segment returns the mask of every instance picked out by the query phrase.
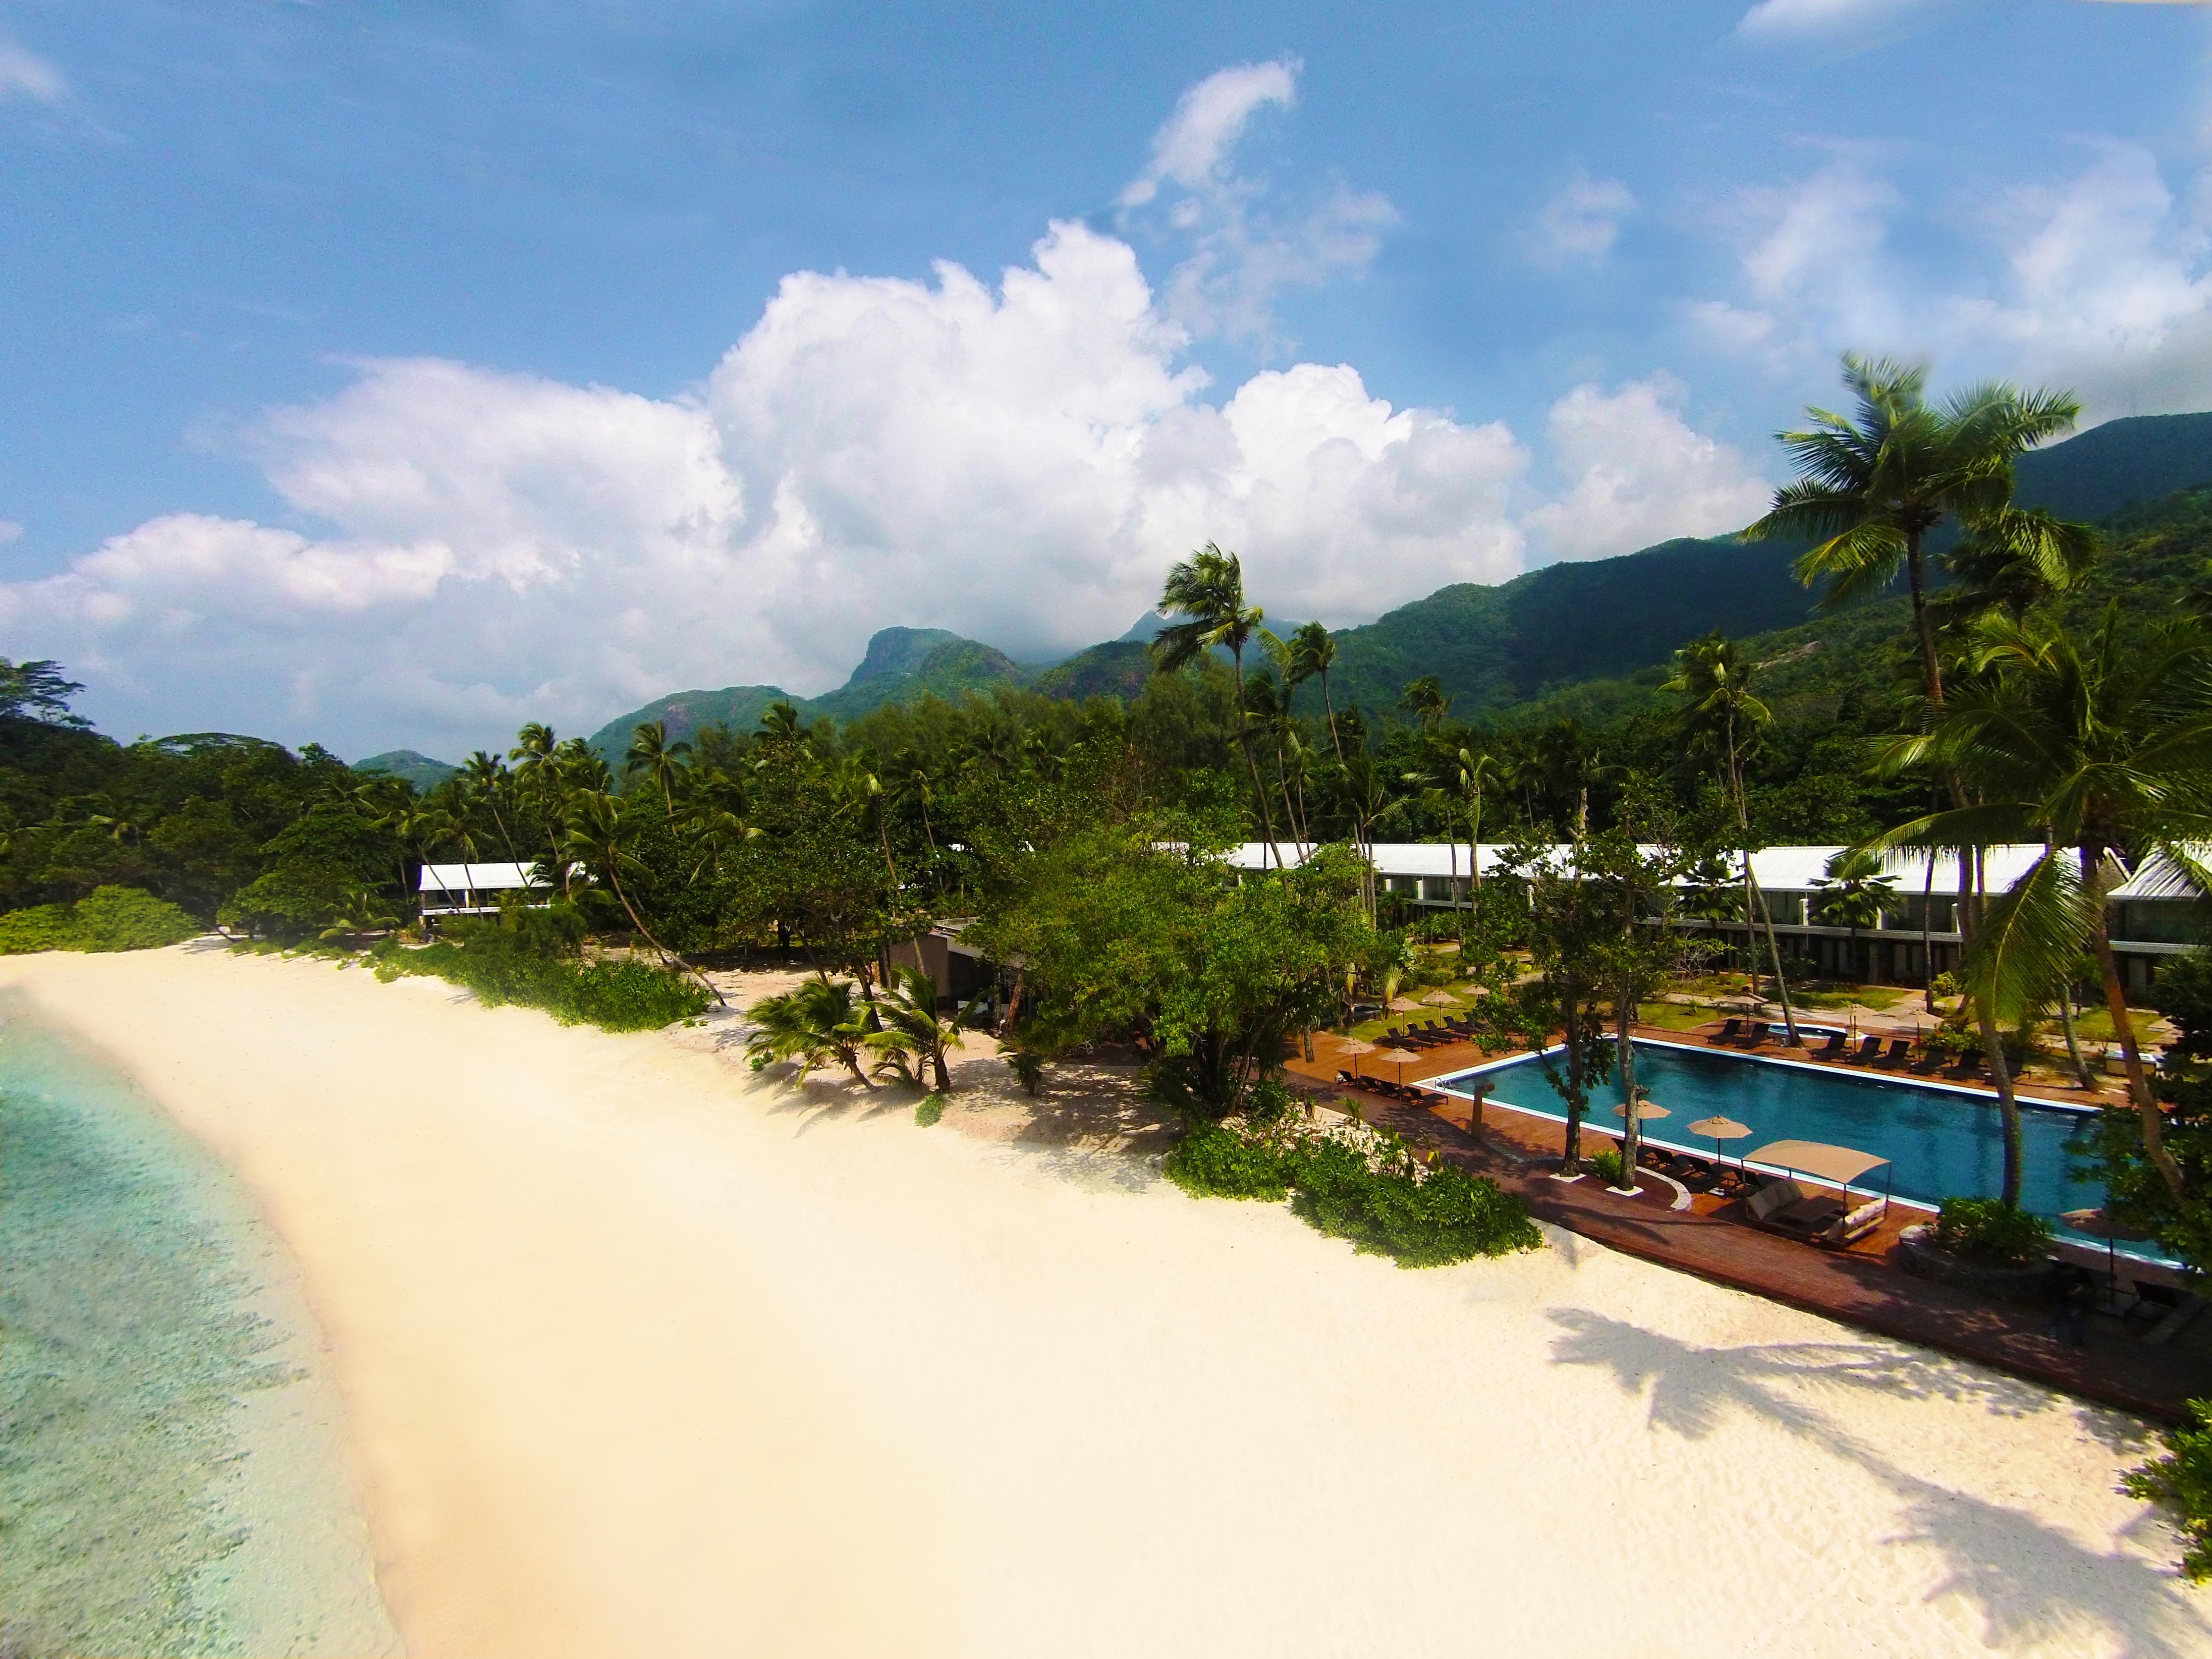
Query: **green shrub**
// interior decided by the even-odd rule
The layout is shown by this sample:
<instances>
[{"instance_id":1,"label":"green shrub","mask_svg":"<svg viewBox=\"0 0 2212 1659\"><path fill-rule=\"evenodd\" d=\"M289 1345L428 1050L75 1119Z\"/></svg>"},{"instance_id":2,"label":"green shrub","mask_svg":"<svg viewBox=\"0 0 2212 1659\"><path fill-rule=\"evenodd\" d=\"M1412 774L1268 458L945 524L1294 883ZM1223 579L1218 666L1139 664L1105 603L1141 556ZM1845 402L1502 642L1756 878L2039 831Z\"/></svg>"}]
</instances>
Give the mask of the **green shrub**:
<instances>
[{"instance_id":1,"label":"green shrub","mask_svg":"<svg viewBox=\"0 0 2212 1659\"><path fill-rule=\"evenodd\" d=\"M2124 1475L2122 1488L2130 1495L2166 1506L2187 1544L2180 1565L2185 1577L2197 1583L2212 1579L2212 1401L2191 1401L2187 1408L2193 1420L2188 1425L2166 1431L2162 1437L2167 1454Z\"/></svg>"},{"instance_id":2,"label":"green shrub","mask_svg":"<svg viewBox=\"0 0 2212 1659\"><path fill-rule=\"evenodd\" d=\"M1952 1254L1996 1263L2031 1263L2047 1255L2051 1243L2051 1230L2040 1217L1992 1199L1949 1198L1942 1202L1936 1225L1936 1243Z\"/></svg>"},{"instance_id":3,"label":"green shrub","mask_svg":"<svg viewBox=\"0 0 2212 1659\"><path fill-rule=\"evenodd\" d=\"M1389 1255L1403 1268L1437 1266L1539 1247L1542 1238L1521 1200L1486 1177L1471 1176L1454 1164L1437 1164L1417 1174L1409 1159L1396 1159L1375 1170L1360 1150L1334 1139L1314 1137L1302 1142L1291 1163L1294 1211L1325 1234L1349 1239L1359 1252Z\"/></svg>"},{"instance_id":4,"label":"green shrub","mask_svg":"<svg viewBox=\"0 0 2212 1659\"><path fill-rule=\"evenodd\" d=\"M920 1127L931 1127L940 1121L945 1109L945 1097L940 1093L932 1091L919 1103L915 1111L915 1121Z\"/></svg>"},{"instance_id":5,"label":"green shrub","mask_svg":"<svg viewBox=\"0 0 2212 1659\"><path fill-rule=\"evenodd\" d=\"M1610 1148L1595 1152L1588 1161L1593 1172L1604 1180L1608 1186L1618 1188L1625 1185L1626 1170L1621 1153Z\"/></svg>"},{"instance_id":6,"label":"green shrub","mask_svg":"<svg viewBox=\"0 0 2212 1659\"><path fill-rule=\"evenodd\" d=\"M1251 1140L1218 1123L1203 1123L1191 1129L1168 1155L1163 1166L1169 1178L1191 1195L1279 1201L1290 1192L1285 1158L1265 1143Z\"/></svg>"},{"instance_id":7,"label":"green shrub","mask_svg":"<svg viewBox=\"0 0 2212 1659\"><path fill-rule=\"evenodd\" d=\"M204 931L201 925L177 907L138 889L112 885L99 888L76 903L48 905L0 915L0 954L18 954L52 949L102 952L158 948L181 942Z\"/></svg>"},{"instance_id":8,"label":"green shrub","mask_svg":"<svg viewBox=\"0 0 2212 1659\"><path fill-rule=\"evenodd\" d=\"M376 975L386 982L404 975L436 976L468 988L489 1006L509 1003L544 1009L564 1024L589 1023L609 1031L652 1030L704 1012L709 997L695 981L670 970L631 960L582 965L566 957L495 944L477 934L466 945L441 941L417 950L380 949Z\"/></svg>"}]
</instances>

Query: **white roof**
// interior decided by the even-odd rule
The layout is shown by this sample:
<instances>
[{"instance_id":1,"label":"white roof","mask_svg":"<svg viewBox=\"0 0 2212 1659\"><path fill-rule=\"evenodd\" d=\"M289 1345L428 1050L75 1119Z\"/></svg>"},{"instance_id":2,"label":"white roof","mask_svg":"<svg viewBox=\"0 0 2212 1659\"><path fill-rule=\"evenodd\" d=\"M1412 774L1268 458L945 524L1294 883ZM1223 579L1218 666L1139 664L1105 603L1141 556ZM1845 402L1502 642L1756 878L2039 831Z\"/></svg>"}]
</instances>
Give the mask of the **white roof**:
<instances>
[{"instance_id":1,"label":"white roof","mask_svg":"<svg viewBox=\"0 0 2212 1659\"><path fill-rule=\"evenodd\" d=\"M518 890L544 885L532 878L532 865L503 862L425 864L422 868L418 890Z\"/></svg>"},{"instance_id":2,"label":"white roof","mask_svg":"<svg viewBox=\"0 0 2212 1659\"><path fill-rule=\"evenodd\" d=\"M2142 860L2132 878L2114 890L2110 896L2121 901L2166 900L2191 900L2203 896L2203 890L2185 866L2163 854L2154 852ZM2202 865L2212 865L2212 844L2190 844L2185 850Z\"/></svg>"},{"instance_id":3,"label":"white roof","mask_svg":"<svg viewBox=\"0 0 2212 1659\"><path fill-rule=\"evenodd\" d=\"M1753 854L1753 873L1761 889L1772 891L1811 890L1824 875L1829 860L1846 848L1833 844L1774 846ZM1376 869L1385 877L1443 878L1470 874L1470 844L1425 843L1376 843L1373 849ZM2000 893L2027 873L2045 850L2040 844L1993 845L1984 853L1984 879L1989 891ZM1882 854L1883 871L1895 878L1894 891L1900 896L1921 894L1927 876L1929 854L1915 849L1899 849ZM1960 891L1959 860L1948 853L1936 857L1934 892L1954 896ZM1263 867L1296 867L1315 849L1312 843L1279 843ZM1227 854L1227 862L1239 869L1262 869L1264 845L1256 842L1244 843ZM1482 843L1479 849L1480 868L1487 878L1502 866L1511 849L1504 843ZM1572 848L1562 842L1548 848L1549 860L1564 868Z\"/></svg>"}]
</instances>

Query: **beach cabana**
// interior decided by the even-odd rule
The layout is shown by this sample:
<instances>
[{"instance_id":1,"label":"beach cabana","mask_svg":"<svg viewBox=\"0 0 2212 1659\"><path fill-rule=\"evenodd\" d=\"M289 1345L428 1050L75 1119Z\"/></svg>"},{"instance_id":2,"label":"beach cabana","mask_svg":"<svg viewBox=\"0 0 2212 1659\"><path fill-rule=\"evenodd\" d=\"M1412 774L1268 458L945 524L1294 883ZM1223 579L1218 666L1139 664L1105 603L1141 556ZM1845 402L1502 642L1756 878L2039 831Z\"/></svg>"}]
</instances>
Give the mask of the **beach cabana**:
<instances>
[{"instance_id":1,"label":"beach cabana","mask_svg":"<svg viewBox=\"0 0 2212 1659\"><path fill-rule=\"evenodd\" d=\"M1767 1143L1747 1154L1744 1161L1783 1172L1745 1201L1753 1218L1760 1224L1822 1244L1844 1246L1875 1231L1887 1213L1893 1170L1887 1158L1839 1146L1793 1139ZM1877 1169L1886 1172L1882 1194L1853 1208L1851 1187ZM1838 1189L1836 1199L1808 1189L1799 1176Z\"/></svg>"},{"instance_id":2,"label":"beach cabana","mask_svg":"<svg viewBox=\"0 0 2212 1659\"><path fill-rule=\"evenodd\" d=\"M516 862L471 862L422 865L419 880L422 911L425 917L497 915L502 896L518 893L526 905L534 908L550 904L555 896L551 888L538 879L535 866Z\"/></svg>"}]
</instances>

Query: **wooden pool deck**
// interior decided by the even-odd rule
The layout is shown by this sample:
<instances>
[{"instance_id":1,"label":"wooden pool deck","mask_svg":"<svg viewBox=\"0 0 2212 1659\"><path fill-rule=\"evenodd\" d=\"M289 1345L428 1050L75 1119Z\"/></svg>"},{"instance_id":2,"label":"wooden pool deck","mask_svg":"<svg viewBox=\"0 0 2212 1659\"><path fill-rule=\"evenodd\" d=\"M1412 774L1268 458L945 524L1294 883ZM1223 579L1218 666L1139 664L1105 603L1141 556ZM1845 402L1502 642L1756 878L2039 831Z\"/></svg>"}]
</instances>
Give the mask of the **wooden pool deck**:
<instances>
[{"instance_id":1,"label":"wooden pool deck","mask_svg":"<svg viewBox=\"0 0 2212 1659\"><path fill-rule=\"evenodd\" d=\"M1569 1184L1553 1176L1564 1148L1564 1125L1492 1106L1472 1126L1464 1103L1437 1096L1432 1105L1335 1085L1336 1071L1352 1068L1333 1034L1316 1033L1314 1060L1293 1060L1288 1067L1304 1093L1356 1100L1363 1116L1517 1193L1539 1218L1642 1259L1820 1314L1876 1334L1918 1344L2087 1399L2167 1422L2185 1420L2185 1401L2212 1396L2212 1310L2207 1310L2165 1343L2147 1342L2145 1322L2091 1316L2087 1346L2077 1349L2049 1335L2050 1309L1987 1298L1910 1275L1895 1263L1898 1233L1925 1213L1905 1209L1849 1249L1827 1249L1752 1225L1736 1202L1692 1193L1686 1208L1673 1208L1683 1190L1650 1171L1639 1171L1638 1197L1614 1195L1594 1176ZM1393 1081L1417 1082L1499 1058L1462 1042L1420 1051L1418 1061L1371 1067ZM1611 1145L1618 1126L1601 1104L1584 1127L1583 1155ZM1652 1030L1638 1035L1665 1041L1698 1042L1700 1034Z\"/></svg>"}]
</instances>

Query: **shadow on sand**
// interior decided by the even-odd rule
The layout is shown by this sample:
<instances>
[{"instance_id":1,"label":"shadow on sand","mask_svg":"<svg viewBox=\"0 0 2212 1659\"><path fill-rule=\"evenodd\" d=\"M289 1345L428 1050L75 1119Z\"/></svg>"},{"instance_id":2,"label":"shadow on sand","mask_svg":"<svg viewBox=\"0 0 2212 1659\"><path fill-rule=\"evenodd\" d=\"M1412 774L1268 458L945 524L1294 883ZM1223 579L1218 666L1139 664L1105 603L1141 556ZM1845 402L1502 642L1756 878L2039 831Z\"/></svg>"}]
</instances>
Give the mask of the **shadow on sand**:
<instances>
[{"instance_id":1,"label":"shadow on sand","mask_svg":"<svg viewBox=\"0 0 2212 1659\"><path fill-rule=\"evenodd\" d=\"M1946 1575L1929 1599L1960 1599L1978 1613L1984 1643L1998 1652L2033 1646L2053 1651L2106 1652L2129 1659L2188 1659L2208 1652L2208 1625L2182 1598L2177 1576L2124 1549L2100 1552L2030 1514L1939 1486L1897 1466L1804 1397L1863 1392L1974 1403L2001 1416L2024 1418L2058 1409L2074 1413L2080 1429L2111 1446L2135 1445L2141 1432L2116 1413L2063 1401L2031 1385L1895 1344L1789 1343L1707 1349L1583 1310L1554 1310L1550 1316L1561 1328L1553 1362L1607 1370L1625 1392L1649 1395L1652 1426L1697 1442L1734 1413L1764 1419L1873 1474L1901 1500L1900 1529L1887 1541L1930 1546L1945 1562ZM2178 1553L2172 1540L2148 1515L2128 1529L2158 1553Z\"/></svg>"}]
</instances>

